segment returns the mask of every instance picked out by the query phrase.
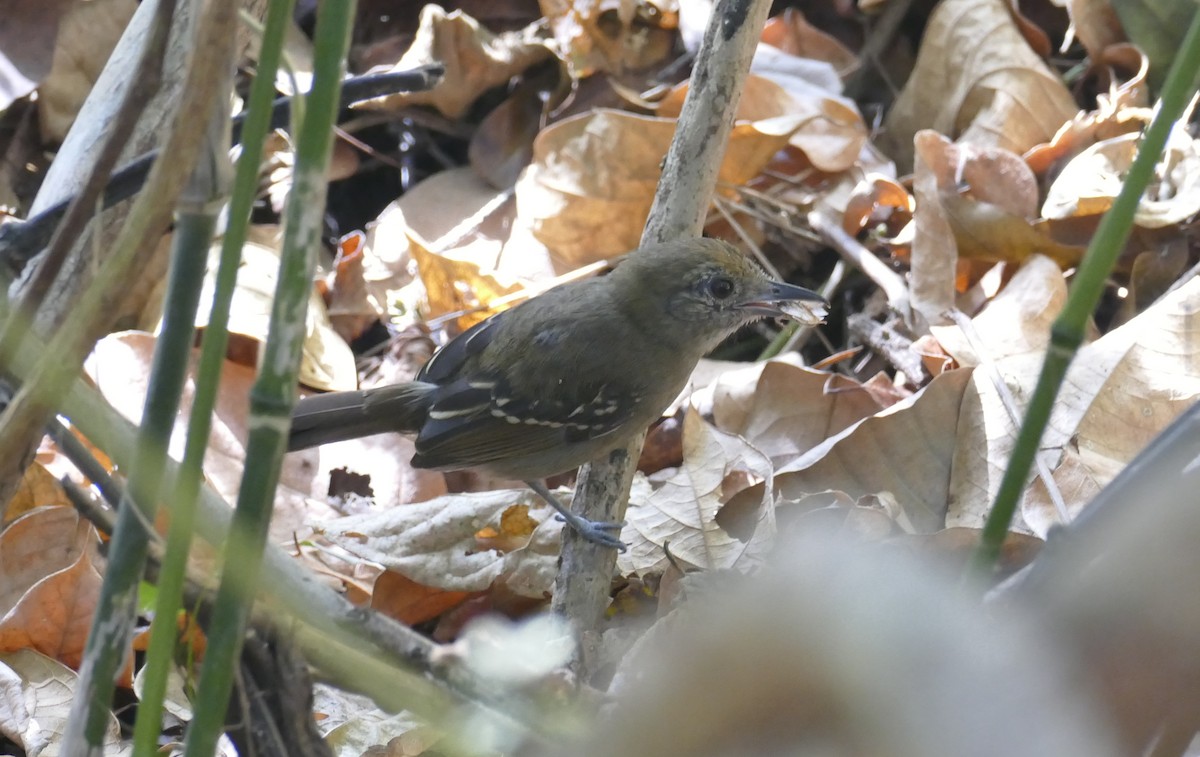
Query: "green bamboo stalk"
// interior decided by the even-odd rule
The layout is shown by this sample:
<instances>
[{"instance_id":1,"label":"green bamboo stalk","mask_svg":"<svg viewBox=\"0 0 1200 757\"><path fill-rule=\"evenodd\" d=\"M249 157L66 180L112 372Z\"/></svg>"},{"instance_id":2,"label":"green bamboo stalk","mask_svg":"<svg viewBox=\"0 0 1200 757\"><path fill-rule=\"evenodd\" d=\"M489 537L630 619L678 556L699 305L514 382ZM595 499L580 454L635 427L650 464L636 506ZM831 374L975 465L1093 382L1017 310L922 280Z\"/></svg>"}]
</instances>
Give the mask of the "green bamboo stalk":
<instances>
[{"instance_id":1,"label":"green bamboo stalk","mask_svg":"<svg viewBox=\"0 0 1200 757\"><path fill-rule=\"evenodd\" d=\"M242 249L257 188L258 171L271 116L275 72L279 65L285 32L296 0L272 0L268 9L256 75L251 88L246 122L242 134L242 145L222 249L211 310L201 352L183 462L175 482L166 550L159 577L157 598L134 737L134 757L149 757L158 751L164 697L174 657L177 629L175 619L181 608L183 587L196 517L196 506L203 477L202 465L212 425L212 411L215 404L228 341L228 322Z\"/></svg>"},{"instance_id":2,"label":"green bamboo stalk","mask_svg":"<svg viewBox=\"0 0 1200 757\"><path fill-rule=\"evenodd\" d=\"M148 548L144 521L152 521L159 496L169 438L186 369L198 295L194 256L181 246L186 233L177 234L163 337L158 341L144 411L145 424L141 430L129 484L130 497L123 502L109 553L109 562L80 671L80 695L73 701L62 748L64 754L94 754L100 750L116 677L131 641L137 592ZM199 107L209 114L219 100L217 94L228 91L228 63L232 56L232 43L226 41L234 17L219 3L199 21L196 31L197 46L206 49L208 63L189 69L185 99L191 99L168 139L166 152L178 160L174 165L156 163L144 194L139 197L116 243L114 254L86 293L80 306L51 341L41 361L27 377L17 398L25 397L25 404L4 414L19 419L10 433L18 435L25 424L37 422L52 404L60 399L76 376L82 351L87 351L107 300L122 292L131 266L156 243L158 230L164 227L171 207L160 207L180 194L200 155L209 119L192 115ZM212 231L186 213L179 220L182 228L191 229L205 238L202 249L206 249ZM204 254L199 254L199 270L202 278Z\"/></svg>"},{"instance_id":3,"label":"green bamboo stalk","mask_svg":"<svg viewBox=\"0 0 1200 757\"><path fill-rule=\"evenodd\" d=\"M343 70L356 4L350 1L320 3L315 33L314 77L299 135L294 182L286 210L283 250L268 337L259 374L251 393L250 429L245 470L225 552L225 560L209 633L206 655L201 672L194 716L184 744L187 757L208 757L213 754L224 720L250 610L258 584L269 522L295 398L297 374L305 332L305 318L320 238L327 183L326 176Z\"/></svg>"},{"instance_id":4,"label":"green bamboo stalk","mask_svg":"<svg viewBox=\"0 0 1200 757\"><path fill-rule=\"evenodd\" d=\"M1111 270L1130 233L1138 204L1153 175L1169 135L1195 91L1200 63L1200 13L1197 12L1167 77L1153 122L1146 132L1120 192L1110 209L1101 220L1072 284L1065 307L1052 326L1050 346L994 503L984 526L981 540L970 561L968 571L977 576L987 576L994 567L1023 491L1055 400L1071 361L1083 340L1087 324L1098 303Z\"/></svg>"}]
</instances>

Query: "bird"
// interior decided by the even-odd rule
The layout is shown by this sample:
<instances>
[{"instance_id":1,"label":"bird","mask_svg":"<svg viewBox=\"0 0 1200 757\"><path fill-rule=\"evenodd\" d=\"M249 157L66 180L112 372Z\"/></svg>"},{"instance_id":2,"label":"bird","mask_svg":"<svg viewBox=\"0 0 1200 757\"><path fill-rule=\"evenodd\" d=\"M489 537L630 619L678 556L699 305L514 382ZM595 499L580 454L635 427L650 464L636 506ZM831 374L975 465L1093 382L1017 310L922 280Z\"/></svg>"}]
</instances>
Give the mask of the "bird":
<instances>
[{"instance_id":1,"label":"bird","mask_svg":"<svg viewBox=\"0 0 1200 757\"><path fill-rule=\"evenodd\" d=\"M566 472L624 445L654 422L682 392L699 360L738 328L763 317L784 316L812 324L822 321L829 304L818 294L802 287L775 281L731 244L711 238L689 238L644 246L625 256L608 275L562 284L473 326L440 348L411 381L357 391L320 394L300 399L294 407L288 445L289 451L392 431L415 435L414 467L445 471L473 469L524 482L589 542L624 550L618 534L622 524L588 520L564 507L541 480Z\"/></svg>"}]
</instances>

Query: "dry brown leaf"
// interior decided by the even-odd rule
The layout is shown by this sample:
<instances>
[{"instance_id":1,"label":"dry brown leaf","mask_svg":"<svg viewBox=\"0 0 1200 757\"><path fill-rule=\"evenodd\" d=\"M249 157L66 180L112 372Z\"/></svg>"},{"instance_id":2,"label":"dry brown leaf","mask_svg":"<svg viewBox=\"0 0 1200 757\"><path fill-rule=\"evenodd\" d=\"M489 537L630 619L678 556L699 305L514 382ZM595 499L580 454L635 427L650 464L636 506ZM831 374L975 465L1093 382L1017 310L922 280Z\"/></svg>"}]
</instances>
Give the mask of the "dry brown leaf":
<instances>
[{"instance_id":1,"label":"dry brown leaf","mask_svg":"<svg viewBox=\"0 0 1200 757\"><path fill-rule=\"evenodd\" d=\"M229 333L245 337L257 346L265 343L268 334L279 265L279 229L259 226L252 230L251 238L243 247L229 318ZM307 386L327 390L353 390L357 388L357 374L354 357L345 341L332 328L324 302L314 286L310 296L300 371L300 381ZM200 303L212 303L221 247L220 241L210 247L208 263ZM142 313L139 324L147 331L157 331L160 325L165 281ZM197 313L196 326L201 329L207 326L210 309L202 306Z\"/></svg>"},{"instance_id":2,"label":"dry brown leaf","mask_svg":"<svg viewBox=\"0 0 1200 757\"><path fill-rule=\"evenodd\" d=\"M944 323L944 315L955 303L955 275L958 259L953 231L946 213L940 201L942 174L938 169L946 162L943 157L953 148L945 137L933 131L923 130L915 135L915 158L913 188L916 205L913 215L913 233L909 282L912 307L930 324Z\"/></svg>"},{"instance_id":3,"label":"dry brown leaf","mask_svg":"<svg viewBox=\"0 0 1200 757\"><path fill-rule=\"evenodd\" d=\"M450 591L421 585L394 571L384 571L376 581L371 597L371 608L410 626L425 622L437 617L471 597L471 593Z\"/></svg>"},{"instance_id":4,"label":"dry brown leaf","mask_svg":"<svg viewBox=\"0 0 1200 757\"><path fill-rule=\"evenodd\" d=\"M1098 215L1108 210L1121 188L1138 148L1141 136L1137 133L1128 133L1093 145L1072 159L1051 186L1042 209L1043 216L1049 219L1060 219L1078 216ZM1181 123L1171 133L1153 183L1140 200L1134 219L1135 224L1148 228L1162 228L1179 224L1200 213L1200 145L1188 135L1185 124Z\"/></svg>"},{"instance_id":5,"label":"dry brown leaf","mask_svg":"<svg viewBox=\"0 0 1200 757\"><path fill-rule=\"evenodd\" d=\"M938 198L949 222L960 259L989 263L1003 262L1019 264L1036 254L1044 255L1055 261L1062 269L1077 266L1087 248L1059 243L1045 232L1042 227L991 203L978 201L961 194L941 192Z\"/></svg>"},{"instance_id":6,"label":"dry brown leaf","mask_svg":"<svg viewBox=\"0 0 1200 757\"><path fill-rule=\"evenodd\" d=\"M1034 255L1022 266L1003 289L971 321L978 343L986 346L988 359L994 361L1015 356L1033 354L1041 355L1048 346L1051 326L1061 311L1067 296L1066 281L1058 264L1046 257ZM970 366L979 364L980 358L957 325L931 327L931 332L960 365Z\"/></svg>"},{"instance_id":7,"label":"dry brown leaf","mask_svg":"<svg viewBox=\"0 0 1200 757\"><path fill-rule=\"evenodd\" d=\"M662 11L658 4L647 2L632 3L620 0L539 0L539 5L553 36L557 53L568 65L574 77L583 78L599 71L622 72L629 69L644 69L661 61L672 52L674 41L675 13Z\"/></svg>"},{"instance_id":8,"label":"dry brown leaf","mask_svg":"<svg viewBox=\"0 0 1200 757\"><path fill-rule=\"evenodd\" d=\"M778 466L786 463L852 424L879 411L882 406L853 379L773 360L758 366L759 370L736 370L722 376L714 388L712 413L715 424L721 430L741 436Z\"/></svg>"},{"instance_id":9,"label":"dry brown leaf","mask_svg":"<svg viewBox=\"0 0 1200 757\"><path fill-rule=\"evenodd\" d=\"M505 192L499 192L484 182L468 167L440 171L415 186L386 208L369 228L364 263L364 279L374 297L388 304L394 325L414 321L424 305L427 290L418 279L414 284L410 239L420 239L422 246L458 260L474 263L477 268L509 282L541 279L554 275L548 250L528 234L512 228L515 205ZM438 290L428 295L444 301L452 300L452 294Z\"/></svg>"},{"instance_id":10,"label":"dry brown leaf","mask_svg":"<svg viewBox=\"0 0 1200 757\"><path fill-rule=\"evenodd\" d=\"M491 186L501 190L511 188L532 158L532 144L546 117L549 107L544 97L546 89L527 79L519 83L503 102L490 111L475 130L468 147L468 160L473 171Z\"/></svg>"},{"instance_id":11,"label":"dry brown leaf","mask_svg":"<svg viewBox=\"0 0 1200 757\"><path fill-rule=\"evenodd\" d=\"M556 521L548 505L540 506L533 514L540 524L525 546L504 553L480 545L479 532L489 526L499 531L502 516L508 508L540 501L528 490L503 490L449 495L422 503L405 505L367 514L347 517L320 524L317 530L327 538L353 554L378 563L424 586L464 592L485 591L499 580L519 596L539 598L551 590L557 567L561 522Z\"/></svg>"},{"instance_id":12,"label":"dry brown leaf","mask_svg":"<svg viewBox=\"0 0 1200 757\"><path fill-rule=\"evenodd\" d=\"M867 140L866 127L853 101L840 97L837 91L826 91L810 86L789 88L790 78L774 79L769 76L752 73L746 78L744 89L735 116L736 120L756 122L787 116L796 118L796 126L787 143L801 151L816 168L825 172L834 173L854 167ZM688 82L683 82L675 87L655 108L656 115L677 120L688 90Z\"/></svg>"},{"instance_id":13,"label":"dry brown leaf","mask_svg":"<svg viewBox=\"0 0 1200 757\"><path fill-rule=\"evenodd\" d=\"M366 284L364 273L366 263L365 244L365 234L356 231L343 236L338 245L338 250L331 273L325 279L328 318L335 332L348 344L359 338L368 327L386 315L386 305L373 297Z\"/></svg>"},{"instance_id":14,"label":"dry brown leaf","mask_svg":"<svg viewBox=\"0 0 1200 757\"><path fill-rule=\"evenodd\" d=\"M1123 44L1112 46L1106 49L1098 65L1103 65L1110 83L1109 93L1096 95L1097 106L1095 110L1080 113L1060 128L1048 143L1034 146L1023 157L1038 176L1054 177L1069 160L1093 144L1131 132L1141 132L1149 123L1153 114L1149 107L1149 89L1147 79L1149 61L1135 46ZM1118 74L1125 74L1123 81Z\"/></svg>"},{"instance_id":15,"label":"dry brown leaf","mask_svg":"<svg viewBox=\"0 0 1200 757\"><path fill-rule=\"evenodd\" d=\"M902 166L911 163L913 137L919 129L928 128L980 147L1000 147L1019 154L1051 137L1063 123L1074 117L1078 109L1060 78L1030 49L1004 0L947 0L938 5L930 17L919 52L917 64L886 120L887 144L885 148Z\"/></svg>"},{"instance_id":16,"label":"dry brown leaf","mask_svg":"<svg viewBox=\"0 0 1200 757\"><path fill-rule=\"evenodd\" d=\"M405 71L428 64L439 63L445 66L445 73L439 84L429 91L393 94L363 103L358 107L385 110L393 110L412 105L432 105L449 118L459 118L479 96L490 88L502 85L531 66L552 57L552 52L539 37L536 24L518 31L494 35L482 27L474 18L458 10L448 13L439 6L430 3L422 8L419 28L412 44L394 66L373 68L369 73L388 71Z\"/></svg>"},{"instance_id":17,"label":"dry brown leaf","mask_svg":"<svg viewBox=\"0 0 1200 757\"><path fill-rule=\"evenodd\" d=\"M1123 42L1126 37L1118 17L1109 0L1071 0L1065 3L1075 34L1088 53L1088 57L1094 60L1107 48L1114 44Z\"/></svg>"},{"instance_id":18,"label":"dry brown leaf","mask_svg":"<svg viewBox=\"0 0 1200 757\"><path fill-rule=\"evenodd\" d=\"M16 493L3 509L5 525L28 512L42 506L72 506L58 480L41 464L35 462L26 468Z\"/></svg>"},{"instance_id":19,"label":"dry brown leaf","mask_svg":"<svg viewBox=\"0 0 1200 757\"><path fill-rule=\"evenodd\" d=\"M101 585L101 578L92 561L92 553L98 537L90 523L80 520L72 508L50 507L33 511L14 522L0 536L0 586L4 586L0 601L0 652L9 653L23 649L34 649L75 668L79 666ZM124 685L129 686L131 671L125 670Z\"/></svg>"},{"instance_id":20,"label":"dry brown leaf","mask_svg":"<svg viewBox=\"0 0 1200 757\"><path fill-rule=\"evenodd\" d=\"M641 486L631 495L626 525L621 536L630 549L618 556L618 568L625 574L663 573L670 564L666 550L679 561L698 567L713 569L746 565L757 557L775 537L774 510L771 492L772 466L767 458L740 438L711 427L692 409L684 419L684 460L677 472L652 490ZM743 493L751 499L738 503L746 512L738 515L749 522L749 538L739 539L718 523L719 512Z\"/></svg>"},{"instance_id":21,"label":"dry brown leaf","mask_svg":"<svg viewBox=\"0 0 1200 757\"><path fill-rule=\"evenodd\" d=\"M47 575L66 568L77 562L86 545L88 523L80 521L73 508L46 507L29 513L15 520L0 533L0 609L0 617L10 611L30 588Z\"/></svg>"},{"instance_id":22,"label":"dry brown leaf","mask_svg":"<svg viewBox=\"0 0 1200 757\"><path fill-rule=\"evenodd\" d=\"M432 252L417 238L409 237L410 252L418 267L429 305L427 316L439 316L453 313L460 314L456 321L460 330L465 330L494 314L492 303L501 298L521 291L522 287L515 281L505 280L493 269L484 269L480 263L460 257L461 251L442 253Z\"/></svg>"},{"instance_id":23,"label":"dry brown leaf","mask_svg":"<svg viewBox=\"0 0 1200 757\"><path fill-rule=\"evenodd\" d=\"M911 221L915 205L914 199L907 189L892 177L874 173L869 173L855 184L846 201L842 221L843 230L856 238L861 231L885 223L893 236Z\"/></svg>"},{"instance_id":24,"label":"dry brown leaf","mask_svg":"<svg viewBox=\"0 0 1200 757\"><path fill-rule=\"evenodd\" d=\"M79 696L77 676L74 671L52 658L31 649L24 649L0 655L0 708L4 722L0 732L25 750L24 754L45 757L58 757L72 703ZM103 754L124 757L132 753L132 744L121 742L121 731L117 719L111 712L106 712L103 739Z\"/></svg>"},{"instance_id":25,"label":"dry brown leaf","mask_svg":"<svg viewBox=\"0 0 1200 757\"><path fill-rule=\"evenodd\" d=\"M137 7L135 0L94 0L72 3L60 26L54 48L53 63L50 72L40 86L38 94L39 120L43 142L54 144L61 143L124 30ZM4 12L9 20L15 20L9 8ZM37 13L46 12L43 7Z\"/></svg>"},{"instance_id":26,"label":"dry brown leaf","mask_svg":"<svg viewBox=\"0 0 1200 757\"><path fill-rule=\"evenodd\" d=\"M1075 446L1069 445L1062 449L1062 459L1052 473L1052 479L1070 512L1076 512L1092 500L1107 485L1107 480L1101 480L1094 471L1085 464ZM1031 483L1025 495L1021 510L1022 518L1034 533L1047 534L1052 526L1062 523L1056 505L1041 477L1036 477Z\"/></svg>"},{"instance_id":27,"label":"dry brown leaf","mask_svg":"<svg viewBox=\"0 0 1200 757\"><path fill-rule=\"evenodd\" d=\"M1040 446L1052 470L1065 453L1068 457L1062 477L1067 511L1072 516L1086 505L1096 488L1107 484L1148 442L1200 396L1200 311L1200 278L1195 278L1132 320L1080 349L1069 369ZM947 525L979 528L996 493L1017 432L985 372L977 370L964 396L951 487L952 508L947 514ZM1030 353L996 361L996 367L1017 398L1030 396L1041 368L1041 355ZM1037 495L1014 528L1042 536L1059 518L1046 510L1044 493Z\"/></svg>"},{"instance_id":28,"label":"dry brown leaf","mask_svg":"<svg viewBox=\"0 0 1200 757\"><path fill-rule=\"evenodd\" d=\"M793 56L822 61L832 65L840 77L846 77L859 68L858 57L835 38L810 24L802 12L794 8L785 8L782 14L769 20L764 28L761 41Z\"/></svg>"},{"instance_id":29,"label":"dry brown leaf","mask_svg":"<svg viewBox=\"0 0 1200 757\"><path fill-rule=\"evenodd\" d=\"M534 144L534 160L516 185L517 223L531 230L533 235L550 249L560 270L569 270L636 249L659 179L661 163L675 131L674 119L640 116L614 110L602 109L563 120L542 131ZM738 122L734 126L718 179L738 186L756 175L801 123L804 117L783 116L754 122Z\"/></svg>"},{"instance_id":30,"label":"dry brown leaf","mask_svg":"<svg viewBox=\"0 0 1200 757\"><path fill-rule=\"evenodd\" d=\"M977 148L967 144L954 144L938 133L926 130L917 134L914 192L917 197L911 278L914 305L930 324L938 325L944 312L954 306L955 273L967 259L975 261L973 280L994 262L1020 262L1036 253L1048 255L1064 267L1077 263L1084 249L1059 243L1030 222L1037 212L1038 191L1036 178L1020 157L1000 148Z\"/></svg>"},{"instance_id":31,"label":"dry brown leaf","mask_svg":"<svg viewBox=\"0 0 1200 757\"><path fill-rule=\"evenodd\" d=\"M235 502L244 471L250 389L256 376L253 369L226 360L223 367L204 470L208 484L231 504ZM319 452L307 451L285 456L272 517L271 537L276 543L291 544L296 537L308 534L307 522L341 515L325 503L329 472L344 461L345 450L327 451L341 445L330 445ZM154 336L140 332L127 332L110 335L98 342L86 366L100 391L117 410L132 422L140 422L155 340ZM407 466L398 465L394 449L376 448L375 454L365 454L367 440L359 440L362 446L352 448L356 465L371 466L375 491L380 500L386 502L421 491L420 480ZM185 425L178 419L168 450L177 460L182 457L185 439ZM190 369L181 400L180 419L190 414L195 375ZM397 444L405 441L399 436L391 435ZM425 477L441 476L424 471Z\"/></svg>"},{"instance_id":32,"label":"dry brown leaf","mask_svg":"<svg viewBox=\"0 0 1200 757\"><path fill-rule=\"evenodd\" d=\"M856 499L862 496L890 492L903 514L906 526L919 533L930 533L944 527L945 513L950 502L948 490L962 399L972 373L971 369L958 369L938 376L920 392L830 438L797 460L780 468L774 479L779 493L787 499L798 500L805 495L828 490L841 491Z\"/></svg>"}]
</instances>

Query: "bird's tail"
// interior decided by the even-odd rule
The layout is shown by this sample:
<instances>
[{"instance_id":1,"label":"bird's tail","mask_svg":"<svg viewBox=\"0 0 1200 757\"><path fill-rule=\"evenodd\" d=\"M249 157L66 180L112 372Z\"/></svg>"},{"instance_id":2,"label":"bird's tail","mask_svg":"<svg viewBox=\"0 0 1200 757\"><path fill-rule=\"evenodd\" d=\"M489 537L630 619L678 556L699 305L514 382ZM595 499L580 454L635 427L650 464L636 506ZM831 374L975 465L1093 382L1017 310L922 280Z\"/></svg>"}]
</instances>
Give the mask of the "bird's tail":
<instances>
[{"instance_id":1,"label":"bird's tail","mask_svg":"<svg viewBox=\"0 0 1200 757\"><path fill-rule=\"evenodd\" d=\"M303 398L294 407L288 450L299 450L328 443L389 432L416 433L424 423L437 385L417 381L359 391L326 393Z\"/></svg>"}]
</instances>

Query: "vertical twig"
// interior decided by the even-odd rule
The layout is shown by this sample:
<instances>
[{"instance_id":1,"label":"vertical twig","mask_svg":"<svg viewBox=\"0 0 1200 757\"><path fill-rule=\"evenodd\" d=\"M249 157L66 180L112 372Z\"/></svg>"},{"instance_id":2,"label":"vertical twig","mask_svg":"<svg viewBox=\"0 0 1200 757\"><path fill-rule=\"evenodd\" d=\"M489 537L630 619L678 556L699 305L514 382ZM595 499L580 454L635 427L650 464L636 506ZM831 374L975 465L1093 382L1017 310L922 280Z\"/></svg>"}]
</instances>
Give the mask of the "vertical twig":
<instances>
[{"instance_id":1,"label":"vertical twig","mask_svg":"<svg viewBox=\"0 0 1200 757\"><path fill-rule=\"evenodd\" d=\"M657 192L642 239L643 244L661 242L700 234L751 60L771 5L765 0L725 0L717 4L710 19L698 54L674 139L666 157ZM584 540L570 529L564 529L561 565L554 592L553 609L571 620L584 636L585 648L602 618L616 561L616 551ZM645 435L629 445L581 468L572 510L590 520L623 521L633 474ZM573 665L581 677L587 678L586 654Z\"/></svg>"}]
</instances>

